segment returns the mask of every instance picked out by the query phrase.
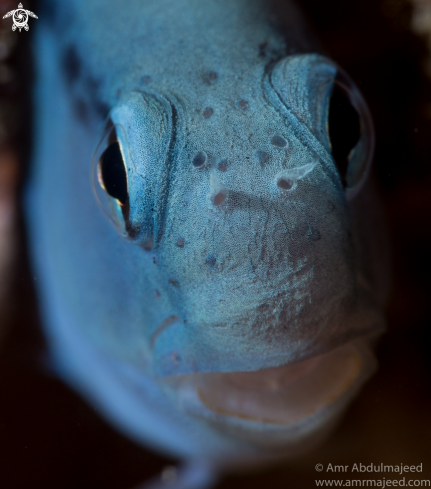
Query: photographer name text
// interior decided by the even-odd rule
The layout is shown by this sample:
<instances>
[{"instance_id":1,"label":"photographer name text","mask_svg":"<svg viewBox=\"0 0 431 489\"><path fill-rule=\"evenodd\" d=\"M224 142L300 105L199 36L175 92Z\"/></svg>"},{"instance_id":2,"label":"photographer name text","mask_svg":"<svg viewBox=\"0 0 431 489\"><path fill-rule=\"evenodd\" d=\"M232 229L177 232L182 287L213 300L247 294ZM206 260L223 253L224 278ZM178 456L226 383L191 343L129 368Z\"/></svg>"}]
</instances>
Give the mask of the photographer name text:
<instances>
[{"instance_id":1,"label":"photographer name text","mask_svg":"<svg viewBox=\"0 0 431 489\"><path fill-rule=\"evenodd\" d=\"M337 465L329 463L326 468L325 472L366 472L371 473L380 472L389 472L401 474L406 473L418 473L422 472L422 463L418 465L406 465L402 464L396 465L376 464L372 463L370 464L354 463L352 466L348 465ZM316 465L316 470L322 471L323 467L320 463L321 469L319 470Z\"/></svg>"}]
</instances>

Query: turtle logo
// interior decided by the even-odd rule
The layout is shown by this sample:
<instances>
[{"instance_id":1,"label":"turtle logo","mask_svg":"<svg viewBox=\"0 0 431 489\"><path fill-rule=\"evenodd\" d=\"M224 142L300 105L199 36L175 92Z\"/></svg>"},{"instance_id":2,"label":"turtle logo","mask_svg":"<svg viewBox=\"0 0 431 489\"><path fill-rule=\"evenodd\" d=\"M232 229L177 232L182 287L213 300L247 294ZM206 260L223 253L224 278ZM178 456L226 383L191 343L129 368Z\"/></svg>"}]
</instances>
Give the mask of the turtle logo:
<instances>
[{"instance_id":1,"label":"turtle logo","mask_svg":"<svg viewBox=\"0 0 431 489\"><path fill-rule=\"evenodd\" d=\"M32 12L28 10L23 9L23 6L20 2L17 9L10 11L3 16L3 19L13 16L12 18L13 22L12 29L14 31L18 28L20 32L23 27L27 31L29 30L28 21L29 16L38 19L38 17Z\"/></svg>"}]
</instances>

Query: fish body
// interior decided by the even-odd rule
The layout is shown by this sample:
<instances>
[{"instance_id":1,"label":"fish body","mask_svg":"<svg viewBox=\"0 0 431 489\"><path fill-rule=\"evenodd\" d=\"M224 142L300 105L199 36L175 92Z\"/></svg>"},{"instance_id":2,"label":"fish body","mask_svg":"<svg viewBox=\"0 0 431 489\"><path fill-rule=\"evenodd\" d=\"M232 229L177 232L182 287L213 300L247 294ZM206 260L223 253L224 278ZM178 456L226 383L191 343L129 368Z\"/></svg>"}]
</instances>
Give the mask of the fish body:
<instances>
[{"instance_id":1,"label":"fish body","mask_svg":"<svg viewBox=\"0 0 431 489\"><path fill-rule=\"evenodd\" d=\"M26 214L45 327L57 364L65 379L92 401L117 427L141 443L182 458L229 465L296 452L324 434L375 367L367 342L383 332L382 306L385 296L382 238L377 224L378 206L366 178L372 145L371 122L360 93L334 62L316 53L298 13L289 1L284 31L279 30L272 6L266 1L132 0L128 3L74 0L70 2L47 2L40 13L34 50L37 66L34 163L26 197ZM330 113L336 87L341 87L360 120L357 140L346 153L347 169L343 172L334 157Z\"/></svg>"}]
</instances>

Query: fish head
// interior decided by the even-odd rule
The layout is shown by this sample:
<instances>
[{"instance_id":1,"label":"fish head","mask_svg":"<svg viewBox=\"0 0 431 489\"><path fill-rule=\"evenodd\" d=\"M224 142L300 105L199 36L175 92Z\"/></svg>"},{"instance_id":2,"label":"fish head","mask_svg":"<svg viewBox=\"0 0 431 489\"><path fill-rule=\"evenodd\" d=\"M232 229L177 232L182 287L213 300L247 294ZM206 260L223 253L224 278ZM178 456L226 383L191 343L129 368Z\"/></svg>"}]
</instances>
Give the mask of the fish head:
<instances>
[{"instance_id":1,"label":"fish head","mask_svg":"<svg viewBox=\"0 0 431 489\"><path fill-rule=\"evenodd\" d=\"M331 404L343 405L375 367L363 340L382 332L383 324L379 305L373 297L373 287L364 278L361 241L352 210L367 177L373 150L373 129L368 109L355 85L335 63L317 54L292 55L269 66L258 68L245 80L219 77L216 85L193 91L173 87L157 90L131 91L122 96L110 113L106 134L94 160L95 185L99 200L121 234L134 246L139 247L146 272L144 286L150 299L141 305L147 315L139 333L146 338L150 373L185 399L192 399L214 415L293 425ZM263 408L272 395L271 408ZM286 414L293 405L296 414Z\"/></svg>"}]
</instances>

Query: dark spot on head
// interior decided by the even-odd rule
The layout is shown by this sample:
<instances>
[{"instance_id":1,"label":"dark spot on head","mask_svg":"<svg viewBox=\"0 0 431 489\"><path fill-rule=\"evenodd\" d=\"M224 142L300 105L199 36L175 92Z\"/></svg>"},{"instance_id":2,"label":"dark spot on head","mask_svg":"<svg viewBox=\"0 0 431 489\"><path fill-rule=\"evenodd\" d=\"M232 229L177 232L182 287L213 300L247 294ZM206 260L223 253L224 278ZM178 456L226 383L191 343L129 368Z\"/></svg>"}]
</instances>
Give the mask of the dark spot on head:
<instances>
[{"instance_id":1,"label":"dark spot on head","mask_svg":"<svg viewBox=\"0 0 431 489\"><path fill-rule=\"evenodd\" d=\"M236 103L239 109L240 108L241 110L245 110L247 109L249 104L248 103L247 101L240 99L242 100L238 100Z\"/></svg>"},{"instance_id":2,"label":"dark spot on head","mask_svg":"<svg viewBox=\"0 0 431 489\"><path fill-rule=\"evenodd\" d=\"M192 161L193 166L196 168L201 168L205 164L207 159L207 155L204 152L200 151L202 152L198 152L194 157Z\"/></svg>"},{"instance_id":3,"label":"dark spot on head","mask_svg":"<svg viewBox=\"0 0 431 489\"><path fill-rule=\"evenodd\" d=\"M216 194L213 199L213 203L215 206L219 206L220 205L224 202L226 198L226 194L224 192L220 192Z\"/></svg>"},{"instance_id":4,"label":"dark spot on head","mask_svg":"<svg viewBox=\"0 0 431 489\"><path fill-rule=\"evenodd\" d=\"M176 351L173 351L172 354L172 358L175 363L179 363L181 360L181 358Z\"/></svg>"},{"instance_id":5,"label":"dark spot on head","mask_svg":"<svg viewBox=\"0 0 431 489\"><path fill-rule=\"evenodd\" d=\"M216 262L216 258L212 255L208 255L205 262L206 264L207 265L212 268L213 267L215 266Z\"/></svg>"},{"instance_id":6,"label":"dark spot on head","mask_svg":"<svg viewBox=\"0 0 431 489\"><path fill-rule=\"evenodd\" d=\"M205 73L203 77L205 83L209 84L213 83L218 80L218 76L217 72L213 71L208 71L210 72Z\"/></svg>"},{"instance_id":7,"label":"dark spot on head","mask_svg":"<svg viewBox=\"0 0 431 489\"><path fill-rule=\"evenodd\" d=\"M65 50L63 54L62 61L63 67L66 77L67 83L71 84L75 82L80 78L82 71L82 64L77 52L75 46L68 46Z\"/></svg>"},{"instance_id":8,"label":"dark spot on head","mask_svg":"<svg viewBox=\"0 0 431 489\"><path fill-rule=\"evenodd\" d=\"M259 151L255 153L257 154L256 155L258 159L258 160L262 167L266 165L269 161L269 154L263 151Z\"/></svg>"},{"instance_id":9,"label":"dark spot on head","mask_svg":"<svg viewBox=\"0 0 431 489\"><path fill-rule=\"evenodd\" d=\"M207 108L203 111L203 114L204 118L208 119L209 118L213 115L214 111L212 108L209 107Z\"/></svg>"},{"instance_id":10,"label":"dark spot on head","mask_svg":"<svg viewBox=\"0 0 431 489\"><path fill-rule=\"evenodd\" d=\"M159 299L161 295L158 289L156 289L155 291L155 295L154 293L156 299Z\"/></svg>"},{"instance_id":11,"label":"dark spot on head","mask_svg":"<svg viewBox=\"0 0 431 489\"><path fill-rule=\"evenodd\" d=\"M117 89L116 92L116 97L117 99L120 98L121 94L122 94L122 90L121 89Z\"/></svg>"},{"instance_id":12,"label":"dark spot on head","mask_svg":"<svg viewBox=\"0 0 431 489\"><path fill-rule=\"evenodd\" d=\"M282 148L287 146L287 142L283 137L276 135L272 137L271 142L274 146Z\"/></svg>"},{"instance_id":13,"label":"dark spot on head","mask_svg":"<svg viewBox=\"0 0 431 489\"><path fill-rule=\"evenodd\" d=\"M277 184L281 189L290 190L293 186L293 181L289 179L282 178L278 180Z\"/></svg>"},{"instance_id":14,"label":"dark spot on head","mask_svg":"<svg viewBox=\"0 0 431 489\"><path fill-rule=\"evenodd\" d=\"M145 75L141 77L141 80L142 84L146 85L150 83L151 81L151 76L147 75Z\"/></svg>"},{"instance_id":15,"label":"dark spot on head","mask_svg":"<svg viewBox=\"0 0 431 489\"><path fill-rule=\"evenodd\" d=\"M169 280L169 284L173 285L174 287L179 288L180 286L179 282L174 277L170 277Z\"/></svg>"},{"instance_id":16,"label":"dark spot on head","mask_svg":"<svg viewBox=\"0 0 431 489\"><path fill-rule=\"evenodd\" d=\"M185 242L184 238L179 238L176 243L176 246L180 248L183 248L185 244Z\"/></svg>"},{"instance_id":17,"label":"dark spot on head","mask_svg":"<svg viewBox=\"0 0 431 489\"><path fill-rule=\"evenodd\" d=\"M227 160L222 160L218 165L218 170L224 172L227 170Z\"/></svg>"},{"instance_id":18,"label":"dark spot on head","mask_svg":"<svg viewBox=\"0 0 431 489\"><path fill-rule=\"evenodd\" d=\"M158 264L157 256L154 255L153 258L153 264L157 264L156 265Z\"/></svg>"}]
</instances>

